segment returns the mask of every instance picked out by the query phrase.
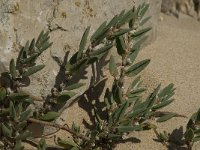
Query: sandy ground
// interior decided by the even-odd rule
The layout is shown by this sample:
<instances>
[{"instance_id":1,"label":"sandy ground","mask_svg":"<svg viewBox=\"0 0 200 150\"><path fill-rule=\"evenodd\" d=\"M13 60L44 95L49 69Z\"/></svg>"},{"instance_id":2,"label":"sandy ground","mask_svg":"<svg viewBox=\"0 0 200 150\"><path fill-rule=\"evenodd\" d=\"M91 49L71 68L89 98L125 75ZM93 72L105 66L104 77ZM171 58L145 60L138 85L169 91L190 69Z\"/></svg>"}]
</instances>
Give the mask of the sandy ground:
<instances>
[{"instance_id":1,"label":"sandy ground","mask_svg":"<svg viewBox=\"0 0 200 150\"><path fill-rule=\"evenodd\" d=\"M185 115L189 117L192 113L197 111L200 106L200 66L199 62L200 58L200 23L195 20L191 18L184 18L177 20L176 18L168 16L161 14L161 18L163 19L160 23L158 30L158 36L156 41L142 50L140 54L140 58L150 58L151 62L150 64L143 74L145 76L144 80L147 85L150 84L150 88L157 83L160 82L164 85L171 83L174 83L176 87L175 102L166 108L169 111L174 111L180 114ZM118 150L126 149L129 150L133 149L144 150L163 150L167 149L161 144L153 141L152 138L156 138L152 131L149 132L137 133L135 135L140 138L142 142L138 144L124 144L119 146ZM169 132L176 128L178 128L182 125L185 126L188 120L183 118L174 118L166 122L159 125L159 131L165 130ZM200 150L200 143L194 145L194 150Z\"/></svg>"},{"instance_id":2,"label":"sandy ground","mask_svg":"<svg viewBox=\"0 0 200 150\"><path fill-rule=\"evenodd\" d=\"M146 46L141 52L138 59L149 58L151 59L151 62L147 69L142 73L145 86L149 88L149 91L154 88L157 84L162 83L163 86L168 84L172 82L176 87L176 93L175 97L176 101L174 103L167 107L166 111L171 111L188 116L197 111L200 106L200 66L199 62L200 58L200 23L195 20L191 18L187 18L179 19L161 14L162 21L160 21L158 31L158 35L157 40L150 45ZM164 150L168 149L161 144L154 141L155 135L153 131L147 131L145 132L133 133L132 135L140 139L142 141L139 143L134 143L130 142L118 145L116 149L119 150ZM89 118L86 111L80 108L76 102L68 111L68 118L67 123L70 125L73 121L76 123L82 123L82 119L89 120ZM174 118L169 121L159 124L158 132L159 131L167 130L165 131L171 132L172 130L181 126L185 126L188 120L187 118ZM65 132L57 132L57 136L64 137L68 137ZM200 150L200 143L194 145L194 150ZM178 150L184 150L179 148Z\"/></svg>"}]
</instances>

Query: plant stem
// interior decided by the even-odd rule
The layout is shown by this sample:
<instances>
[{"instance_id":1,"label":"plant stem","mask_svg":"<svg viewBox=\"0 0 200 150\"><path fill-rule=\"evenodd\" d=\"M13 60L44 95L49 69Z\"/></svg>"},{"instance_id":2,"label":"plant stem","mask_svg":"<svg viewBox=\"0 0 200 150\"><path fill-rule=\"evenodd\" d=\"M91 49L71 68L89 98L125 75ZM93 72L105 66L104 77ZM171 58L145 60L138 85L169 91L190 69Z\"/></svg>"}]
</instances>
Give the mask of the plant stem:
<instances>
[{"instance_id":1,"label":"plant stem","mask_svg":"<svg viewBox=\"0 0 200 150\"><path fill-rule=\"evenodd\" d=\"M33 123L37 123L43 125L50 126L64 130L74 135L75 136L80 138L86 141L90 141L90 138L87 137L81 134L79 134L72 130L68 127L60 125L55 123L49 122L44 121L32 118L29 118L28 121Z\"/></svg>"}]
</instances>

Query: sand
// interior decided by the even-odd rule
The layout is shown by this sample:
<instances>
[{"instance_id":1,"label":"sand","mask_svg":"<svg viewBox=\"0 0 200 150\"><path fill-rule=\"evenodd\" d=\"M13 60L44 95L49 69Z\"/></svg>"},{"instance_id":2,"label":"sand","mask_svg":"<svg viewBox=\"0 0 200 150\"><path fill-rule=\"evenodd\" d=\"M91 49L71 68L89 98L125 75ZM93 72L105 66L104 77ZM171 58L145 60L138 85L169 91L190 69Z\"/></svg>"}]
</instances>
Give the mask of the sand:
<instances>
[{"instance_id":1,"label":"sand","mask_svg":"<svg viewBox=\"0 0 200 150\"><path fill-rule=\"evenodd\" d=\"M197 111L200 106L200 66L199 62L200 58L200 23L195 20L191 18L185 18L177 19L173 17L161 14L162 21L160 21L158 31L158 36L155 42L154 42L143 49L140 54L139 59L144 58L150 58L151 62L143 74L145 75L144 82L151 87L157 83L162 83L163 86L170 83L174 83L176 87L175 102L168 106L166 110L176 112L185 115L189 117L193 113ZM129 150L133 149L144 150L163 150L167 149L161 144L156 142L151 139L156 137L152 131L137 133L135 134L142 142L138 144L124 144L119 146L118 150L126 149ZM165 130L170 131L181 126L185 126L188 120L187 118L174 118L166 122L159 125L159 131ZM200 150L200 143L194 145L194 150Z\"/></svg>"},{"instance_id":2,"label":"sand","mask_svg":"<svg viewBox=\"0 0 200 150\"><path fill-rule=\"evenodd\" d=\"M176 93L174 97L176 101L164 110L176 112L183 115L190 116L200 108L200 66L199 62L200 58L200 23L195 20L196 19L188 18L177 19L173 17L161 14L162 21L159 22L158 35L157 39L151 44L145 47L139 55L138 61L144 58L151 58L151 63L147 68L142 74L144 82L145 87L149 88L150 92L157 84L162 83L163 86L168 84L172 82L176 87ZM117 150L164 150L168 149L160 143L154 141L155 135L153 131L147 131L137 133L139 132L132 133L133 136L138 138L142 141L139 143L134 143L130 142L121 144L117 146ZM83 117L85 120L89 120L89 118L86 111L80 108L78 104L76 103L67 111L68 115L67 123L70 125L73 121L76 123L82 123ZM169 132L173 131L175 128L179 128L181 126L185 126L189 118L174 118L169 121L162 123L158 125L158 131L162 131L165 130ZM64 138L68 136L63 131L57 133L57 136ZM200 150L200 143L194 145L194 150ZM177 150L184 150L180 148Z\"/></svg>"}]
</instances>

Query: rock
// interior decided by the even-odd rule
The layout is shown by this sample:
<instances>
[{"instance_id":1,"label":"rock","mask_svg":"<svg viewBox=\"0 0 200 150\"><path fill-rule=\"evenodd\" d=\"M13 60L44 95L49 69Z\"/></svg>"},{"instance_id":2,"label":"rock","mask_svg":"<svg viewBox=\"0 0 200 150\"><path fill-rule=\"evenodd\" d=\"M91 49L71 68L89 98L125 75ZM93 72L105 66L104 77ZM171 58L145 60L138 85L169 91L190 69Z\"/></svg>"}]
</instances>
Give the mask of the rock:
<instances>
[{"instance_id":1,"label":"rock","mask_svg":"<svg viewBox=\"0 0 200 150\"><path fill-rule=\"evenodd\" d=\"M184 15L191 16L189 17L194 17L198 19L200 18L200 0L162 0L161 10L162 12L170 15L171 14L177 17L178 18Z\"/></svg>"},{"instance_id":2,"label":"rock","mask_svg":"<svg viewBox=\"0 0 200 150\"><path fill-rule=\"evenodd\" d=\"M73 52L77 50L81 36L84 30L88 25L92 25L91 33L104 21L112 18L116 14L120 13L120 11L124 9L129 10L134 4L132 0L110 0L102 1L76 0L72 1L64 0L36 0L32 1L22 0L2 0L0 3L0 38L0 55L0 59L4 64L7 67L11 58L16 58L19 51L20 46L25 44L26 41L38 36L41 30L48 30L53 31L50 33L51 39L54 43L50 50L48 50L40 57L38 62L46 65L45 69L31 77L32 83L30 87L25 90L31 89L33 94L39 96L46 96L54 85L56 75L59 70L59 67L51 57L52 54L62 58L67 51ZM153 28L150 34L149 42L154 40L156 36L156 29L159 16L161 1L157 0L152 1L148 0L137 0L136 5L143 2L147 2L150 3L150 8L146 14L153 17L147 25Z\"/></svg>"},{"instance_id":3,"label":"rock","mask_svg":"<svg viewBox=\"0 0 200 150\"><path fill-rule=\"evenodd\" d=\"M134 5L133 0L75 0L71 1L67 0L18 0L0 0L0 38L0 59L7 68L9 65L9 60L12 58L16 58L22 44L23 46L27 40L32 40L32 38L36 38L42 30L49 30L51 38L50 40L54 42L53 46L42 55L37 62L46 65L44 69L38 73L34 74L31 78L31 84L29 87L25 87L24 90L29 91L36 96L42 96L46 97L50 92L51 88L55 86L55 79L59 70L57 63L53 60L51 56L63 57L67 51L70 51L70 55L76 51L77 51L81 37L86 27L90 25L92 26L90 36L101 23L112 18L115 15L120 13L124 9L131 9ZM148 43L156 39L156 31L161 4L161 0L136 0L134 4L138 5L144 2L150 3L150 8L148 11L146 16L153 16L147 25L152 27ZM88 83L90 81L84 81Z\"/></svg>"}]
</instances>

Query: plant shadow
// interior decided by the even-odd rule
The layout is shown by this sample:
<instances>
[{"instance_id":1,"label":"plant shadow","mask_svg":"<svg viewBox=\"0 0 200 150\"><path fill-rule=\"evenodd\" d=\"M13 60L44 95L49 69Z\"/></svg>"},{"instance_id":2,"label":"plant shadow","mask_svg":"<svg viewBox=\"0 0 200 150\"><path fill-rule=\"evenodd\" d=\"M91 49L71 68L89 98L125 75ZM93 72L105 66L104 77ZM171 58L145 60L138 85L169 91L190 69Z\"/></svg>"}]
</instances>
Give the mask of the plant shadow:
<instances>
[{"instance_id":1,"label":"plant shadow","mask_svg":"<svg viewBox=\"0 0 200 150\"><path fill-rule=\"evenodd\" d=\"M176 129L173 130L171 134L169 134L169 139L167 147L168 150L188 150L185 146L185 142L183 140L184 133L183 131L183 127L181 126L180 128ZM154 139L154 141L158 142L162 142L158 139Z\"/></svg>"}]
</instances>

